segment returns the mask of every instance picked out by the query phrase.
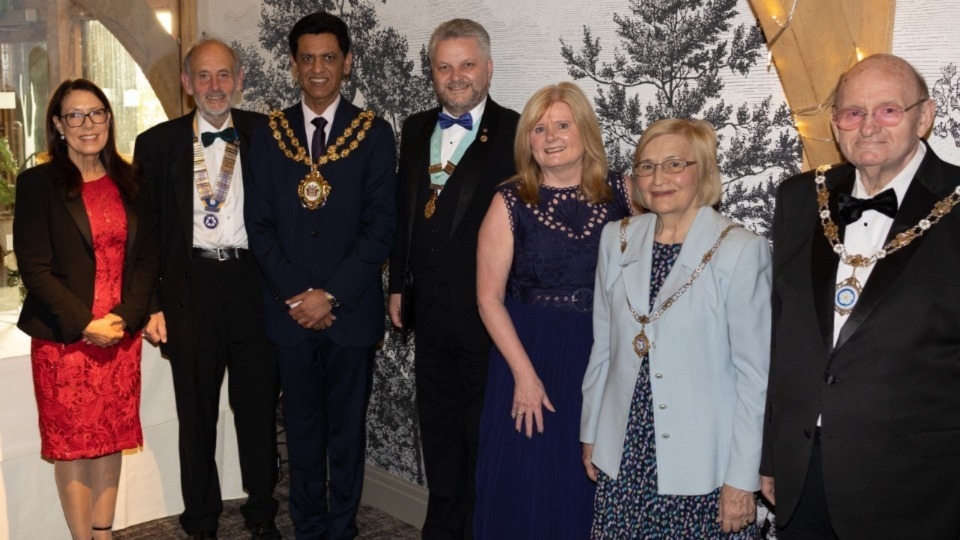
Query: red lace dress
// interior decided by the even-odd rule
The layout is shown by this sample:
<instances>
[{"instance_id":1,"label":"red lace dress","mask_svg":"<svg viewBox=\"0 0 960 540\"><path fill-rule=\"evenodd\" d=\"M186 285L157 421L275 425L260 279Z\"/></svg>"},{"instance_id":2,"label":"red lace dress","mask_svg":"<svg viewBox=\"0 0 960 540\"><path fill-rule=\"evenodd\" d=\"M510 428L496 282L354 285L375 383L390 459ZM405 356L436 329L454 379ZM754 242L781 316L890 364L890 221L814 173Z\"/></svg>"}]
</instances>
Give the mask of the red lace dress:
<instances>
[{"instance_id":1,"label":"red lace dress","mask_svg":"<svg viewBox=\"0 0 960 540\"><path fill-rule=\"evenodd\" d=\"M59 460L100 457L125 449L141 446L143 441L139 415L141 376L141 333L127 334L117 345L103 348L78 341L67 345L33 338L31 349L33 377L38 408L42 446L41 453L45 458ZM92 312L95 318L101 318L120 302L127 227L125 210L116 185L107 176L83 185L82 196L91 228L94 247L96 271L94 297Z\"/></svg>"}]
</instances>

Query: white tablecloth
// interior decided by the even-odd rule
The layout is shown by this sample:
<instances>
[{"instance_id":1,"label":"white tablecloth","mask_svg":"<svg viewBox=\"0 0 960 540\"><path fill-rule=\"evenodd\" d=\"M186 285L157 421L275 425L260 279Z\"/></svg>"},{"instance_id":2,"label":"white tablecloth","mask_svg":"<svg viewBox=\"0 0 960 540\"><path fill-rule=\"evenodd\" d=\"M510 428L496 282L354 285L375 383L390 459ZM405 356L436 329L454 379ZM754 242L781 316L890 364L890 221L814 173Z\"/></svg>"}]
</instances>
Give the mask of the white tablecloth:
<instances>
[{"instance_id":1,"label":"white tablecloth","mask_svg":"<svg viewBox=\"0 0 960 540\"><path fill-rule=\"evenodd\" d=\"M28 337L16 328L17 312L1 312L0 317L0 540L59 540L70 536L60 505L54 478L53 465L41 459L37 409L33 389ZM161 357L158 349L144 342L142 369L141 419L144 435L144 448L124 453L114 530L182 512L178 455L178 424L169 362ZM221 394L217 457L223 499L243 498L233 416L228 406L225 379Z\"/></svg>"}]
</instances>

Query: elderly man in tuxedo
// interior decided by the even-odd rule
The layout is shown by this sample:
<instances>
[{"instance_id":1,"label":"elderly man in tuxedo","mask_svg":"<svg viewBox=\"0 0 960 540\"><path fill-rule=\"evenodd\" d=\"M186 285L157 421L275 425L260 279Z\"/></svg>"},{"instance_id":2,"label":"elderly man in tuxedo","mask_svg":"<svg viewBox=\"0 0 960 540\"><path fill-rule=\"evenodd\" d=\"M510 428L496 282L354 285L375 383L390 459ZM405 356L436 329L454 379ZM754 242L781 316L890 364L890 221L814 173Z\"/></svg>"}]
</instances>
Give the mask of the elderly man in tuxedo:
<instances>
[{"instance_id":1,"label":"elderly man in tuxedo","mask_svg":"<svg viewBox=\"0 0 960 540\"><path fill-rule=\"evenodd\" d=\"M250 243L270 288L265 296L267 331L278 350L291 479L290 511L299 539L349 539L358 535L356 519L363 479L365 444L365 421L375 350L384 337L384 301L381 270L390 253L396 224L395 191L395 139L389 124L340 96L341 82L351 74L353 59L348 28L342 19L327 13L313 13L297 21L288 36L292 72L302 88L302 100L283 111L271 111L269 121L255 132L253 142L253 193L246 206Z\"/></svg>"},{"instance_id":2,"label":"elderly man in tuxedo","mask_svg":"<svg viewBox=\"0 0 960 540\"><path fill-rule=\"evenodd\" d=\"M774 223L773 308L772 354L761 467L763 493L776 507L779 539L847 539L960 538L960 211L951 211L960 198L960 168L942 161L922 138L932 127L936 107L921 76L903 58L875 54L852 67L838 82L832 119L834 134L848 163L803 174L784 182L779 190Z\"/></svg>"},{"instance_id":3,"label":"elderly man in tuxedo","mask_svg":"<svg viewBox=\"0 0 960 540\"><path fill-rule=\"evenodd\" d=\"M474 474L479 443L479 428L491 342L478 314L476 288L477 233L499 183L515 173L513 146L519 114L497 104L488 95L493 69L489 35L481 25L468 19L452 19L436 27L428 46L433 84L441 106L412 115L403 123L398 176L399 221L394 249L390 259L390 319L395 326L416 330L415 360L417 403L429 495L428 508L423 528L423 538L471 538L475 493Z\"/></svg>"},{"instance_id":4,"label":"elderly man in tuxedo","mask_svg":"<svg viewBox=\"0 0 960 540\"><path fill-rule=\"evenodd\" d=\"M164 122L137 137L134 157L142 167L158 213L161 250L161 266L157 291L158 304L143 334L170 356L179 424L181 487L185 508L179 522L191 538L216 538L218 518L223 508L215 458L220 389L226 369L229 373L229 397L235 420L243 486L250 496L240 509L255 540L281 538L273 522L279 505L273 494L276 477L276 409L278 390L276 355L265 333L262 299L263 279L250 253L243 213L245 199L249 197L250 133L263 115L230 107L242 89L243 73L236 53L222 41L207 38L195 44L185 56L181 81L186 92L195 98L196 109L179 118Z\"/></svg>"}]
</instances>

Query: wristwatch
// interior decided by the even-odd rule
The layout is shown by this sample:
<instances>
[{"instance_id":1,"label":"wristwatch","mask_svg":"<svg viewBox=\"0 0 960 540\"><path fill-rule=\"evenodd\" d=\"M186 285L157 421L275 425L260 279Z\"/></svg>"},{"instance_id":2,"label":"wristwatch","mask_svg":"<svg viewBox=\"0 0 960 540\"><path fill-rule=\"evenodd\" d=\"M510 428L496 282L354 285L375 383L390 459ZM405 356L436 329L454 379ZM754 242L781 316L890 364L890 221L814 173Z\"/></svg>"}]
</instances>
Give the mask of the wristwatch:
<instances>
[{"instance_id":1,"label":"wristwatch","mask_svg":"<svg viewBox=\"0 0 960 540\"><path fill-rule=\"evenodd\" d=\"M324 291L325 295L326 298L333 308L334 307L339 307L341 303L337 300L335 296L330 293L326 291Z\"/></svg>"}]
</instances>

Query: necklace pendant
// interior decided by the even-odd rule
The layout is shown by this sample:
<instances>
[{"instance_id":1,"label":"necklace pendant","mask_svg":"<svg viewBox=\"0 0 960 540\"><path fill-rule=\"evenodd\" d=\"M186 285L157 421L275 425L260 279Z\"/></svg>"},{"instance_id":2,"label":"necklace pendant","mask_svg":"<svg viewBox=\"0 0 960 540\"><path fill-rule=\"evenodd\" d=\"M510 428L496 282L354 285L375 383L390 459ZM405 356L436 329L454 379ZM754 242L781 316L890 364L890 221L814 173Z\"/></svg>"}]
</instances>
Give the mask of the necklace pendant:
<instances>
[{"instance_id":1,"label":"necklace pendant","mask_svg":"<svg viewBox=\"0 0 960 540\"><path fill-rule=\"evenodd\" d=\"M424 215L426 219L430 219L434 214L436 210L436 204L438 197L438 190L432 190L432 193L425 206Z\"/></svg>"},{"instance_id":2,"label":"necklace pendant","mask_svg":"<svg viewBox=\"0 0 960 540\"><path fill-rule=\"evenodd\" d=\"M219 220L216 214L206 214L203 219L203 223L206 228L210 230L213 230L217 228L219 224Z\"/></svg>"},{"instance_id":3,"label":"necklace pendant","mask_svg":"<svg viewBox=\"0 0 960 540\"><path fill-rule=\"evenodd\" d=\"M835 299L835 309L838 314L845 316L851 313L860 297L862 290L862 286L857 278L853 275L843 280L836 284Z\"/></svg>"},{"instance_id":4,"label":"necklace pendant","mask_svg":"<svg viewBox=\"0 0 960 540\"><path fill-rule=\"evenodd\" d=\"M639 357L642 357L649 353L651 346L649 339L645 333L645 328L642 326L640 333L633 339L633 346L636 353Z\"/></svg>"},{"instance_id":5,"label":"necklace pendant","mask_svg":"<svg viewBox=\"0 0 960 540\"><path fill-rule=\"evenodd\" d=\"M302 202L302 206L310 210L315 210L321 207L326 203L331 191L331 186L322 176L317 170L313 170L298 184L298 194Z\"/></svg>"}]
</instances>

